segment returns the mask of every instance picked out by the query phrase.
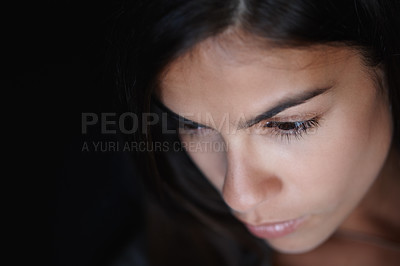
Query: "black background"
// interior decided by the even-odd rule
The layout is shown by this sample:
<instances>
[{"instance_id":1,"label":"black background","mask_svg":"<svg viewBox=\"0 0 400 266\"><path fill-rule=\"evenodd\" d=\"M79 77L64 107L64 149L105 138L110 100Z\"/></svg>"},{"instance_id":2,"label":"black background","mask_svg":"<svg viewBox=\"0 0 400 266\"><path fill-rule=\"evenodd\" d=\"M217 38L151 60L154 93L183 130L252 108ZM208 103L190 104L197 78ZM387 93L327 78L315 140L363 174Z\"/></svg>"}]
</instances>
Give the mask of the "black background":
<instances>
[{"instance_id":1,"label":"black background","mask_svg":"<svg viewBox=\"0 0 400 266\"><path fill-rule=\"evenodd\" d=\"M5 24L11 34L4 41L8 47L4 49L7 65L7 70L11 70L11 80L14 97L18 102L13 107L25 107L23 112L25 129L29 128L30 134L24 133L23 139L29 139L35 145L20 157L34 161L32 164L36 171L25 175L27 180L21 187L21 195L30 190L36 200L24 199L23 204L27 206L22 223L24 227L37 221L40 226L36 228L36 224L28 229L35 236L23 238L18 247L24 254L26 249L39 248L34 253L40 264L59 265L113 265L123 254L124 249L135 244L143 229L141 188L129 155L121 152L82 152L83 141L118 141L118 136L100 134L98 127L93 127L86 136L81 133L81 116L83 112L116 112L118 105L114 83L110 34L113 27L113 19L120 11L121 1L32 1L28 3L19 2L13 7L2 10L10 17ZM38 206L44 206L44 213L39 212ZM25 166L20 163L18 168L30 168ZM45 237L49 231L50 238Z\"/></svg>"}]
</instances>

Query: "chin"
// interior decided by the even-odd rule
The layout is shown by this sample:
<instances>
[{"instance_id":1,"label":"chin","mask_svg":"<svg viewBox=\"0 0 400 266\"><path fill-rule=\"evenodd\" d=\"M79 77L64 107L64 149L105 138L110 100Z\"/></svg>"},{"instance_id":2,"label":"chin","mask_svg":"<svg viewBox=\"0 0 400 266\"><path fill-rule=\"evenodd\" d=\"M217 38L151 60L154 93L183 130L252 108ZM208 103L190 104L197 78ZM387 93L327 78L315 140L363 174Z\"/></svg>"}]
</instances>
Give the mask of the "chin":
<instances>
[{"instance_id":1,"label":"chin","mask_svg":"<svg viewBox=\"0 0 400 266\"><path fill-rule=\"evenodd\" d=\"M288 247L290 248L283 247L279 247L269 244L270 247L276 251L280 253L287 254L301 254L309 252L313 250L319 246L320 245L316 245L305 247Z\"/></svg>"},{"instance_id":2,"label":"chin","mask_svg":"<svg viewBox=\"0 0 400 266\"><path fill-rule=\"evenodd\" d=\"M268 245L277 252L285 254L301 254L309 252L317 248L323 244L329 237L329 236L317 241L313 241L310 243L306 243L302 241L296 241L295 243L291 241L283 241L275 240L271 241L267 240Z\"/></svg>"}]
</instances>

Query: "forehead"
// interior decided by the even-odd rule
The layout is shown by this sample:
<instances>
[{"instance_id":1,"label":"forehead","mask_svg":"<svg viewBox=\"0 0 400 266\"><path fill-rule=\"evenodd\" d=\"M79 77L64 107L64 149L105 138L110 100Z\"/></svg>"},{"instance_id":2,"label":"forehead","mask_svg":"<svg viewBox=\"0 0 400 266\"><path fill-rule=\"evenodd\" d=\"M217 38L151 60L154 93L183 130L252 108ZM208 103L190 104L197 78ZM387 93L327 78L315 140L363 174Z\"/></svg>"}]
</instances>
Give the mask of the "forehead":
<instances>
[{"instance_id":1,"label":"forehead","mask_svg":"<svg viewBox=\"0 0 400 266\"><path fill-rule=\"evenodd\" d=\"M278 48L274 46L262 45L256 45L250 40L230 36L226 38L220 39L215 38L205 40L188 52L171 63L165 70L161 76L159 89L156 93L164 103L178 113L194 113L207 111L212 112L235 112L235 110L245 110L252 106L256 109L258 104L263 106L284 96L289 96L299 90L309 89L310 85L326 86L342 73L350 60L357 55L357 51L344 47L337 47L318 45L302 48Z\"/></svg>"}]
</instances>

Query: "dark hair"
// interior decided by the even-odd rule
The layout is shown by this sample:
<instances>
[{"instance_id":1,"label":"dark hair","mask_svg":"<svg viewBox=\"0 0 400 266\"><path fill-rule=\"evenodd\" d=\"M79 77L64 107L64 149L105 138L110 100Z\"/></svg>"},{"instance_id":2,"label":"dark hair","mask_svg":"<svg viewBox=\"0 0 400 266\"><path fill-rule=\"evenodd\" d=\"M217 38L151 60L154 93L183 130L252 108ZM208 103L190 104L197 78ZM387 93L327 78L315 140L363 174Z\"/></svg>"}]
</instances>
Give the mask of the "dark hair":
<instances>
[{"instance_id":1,"label":"dark hair","mask_svg":"<svg viewBox=\"0 0 400 266\"><path fill-rule=\"evenodd\" d=\"M168 64L203 40L217 36L230 28L238 28L252 36L274 43L279 46L294 47L322 44L331 45L344 44L358 49L362 54L366 63L371 66L382 65L384 72L393 115L395 146L400 147L400 18L400 1L396 0L218 0L144 0L142 1L126 1L116 20L113 45L117 54L117 79L125 109L139 114L150 111L152 94L157 87L159 75ZM229 217L229 212L219 196L201 175L194 165L186 156L184 152L170 153L160 153L154 152L145 157L138 153L135 158L143 168L143 174L150 189L158 188L156 195L161 191L167 191L164 197L174 199L166 202L181 202L175 206L181 206L191 214L208 224L218 224L209 221L224 220L225 224L238 225ZM161 134L146 135L138 132L132 137L134 141L149 141L153 138L162 138ZM236 240L250 246L251 240L242 240L247 238L243 230L241 237L231 236ZM175 136L169 136L170 141L179 141ZM182 207L176 207L177 213ZM219 226L219 232L224 230Z\"/></svg>"}]
</instances>

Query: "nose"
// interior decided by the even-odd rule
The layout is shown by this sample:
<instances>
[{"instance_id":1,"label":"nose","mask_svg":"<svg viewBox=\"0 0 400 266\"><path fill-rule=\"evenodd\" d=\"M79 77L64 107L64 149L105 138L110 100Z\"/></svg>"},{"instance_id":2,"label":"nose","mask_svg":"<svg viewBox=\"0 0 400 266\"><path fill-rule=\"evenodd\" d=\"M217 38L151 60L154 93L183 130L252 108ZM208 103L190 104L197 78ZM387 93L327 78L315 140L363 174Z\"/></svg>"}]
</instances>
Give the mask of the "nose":
<instances>
[{"instance_id":1,"label":"nose","mask_svg":"<svg viewBox=\"0 0 400 266\"><path fill-rule=\"evenodd\" d=\"M267 156L261 158L254 153L249 152L246 148L242 149L231 146L229 150L226 154L227 158L227 166L222 191L222 195L227 205L236 212L247 212L252 210L262 203L276 197L282 189L282 181L274 172L273 165L265 161L269 157Z\"/></svg>"}]
</instances>

